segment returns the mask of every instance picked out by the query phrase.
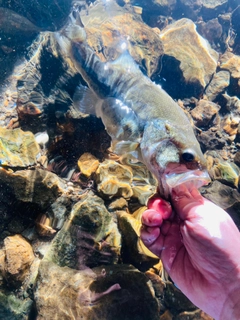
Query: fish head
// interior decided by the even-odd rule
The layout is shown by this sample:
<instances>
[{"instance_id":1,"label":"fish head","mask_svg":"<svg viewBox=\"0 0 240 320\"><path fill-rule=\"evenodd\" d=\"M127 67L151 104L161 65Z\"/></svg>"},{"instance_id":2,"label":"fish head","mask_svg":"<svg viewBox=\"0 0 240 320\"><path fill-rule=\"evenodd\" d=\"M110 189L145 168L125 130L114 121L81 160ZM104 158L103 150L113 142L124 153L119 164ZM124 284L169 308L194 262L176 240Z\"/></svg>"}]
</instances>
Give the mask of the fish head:
<instances>
[{"instance_id":1,"label":"fish head","mask_svg":"<svg viewBox=\"0 0 240 320\"><path fill-rule=\"evenodd\" d=\"M140 145L142 159L147 167L155 176L158 181L159 193L167 199L171 193L171 189L183 183L194 186L198 188L210 182L210 179L206 170L207 164L199 144L189 123L183 125L175 122L165 121L159 119L148 122L145 127Z\"/></svg>"}]
</instances>

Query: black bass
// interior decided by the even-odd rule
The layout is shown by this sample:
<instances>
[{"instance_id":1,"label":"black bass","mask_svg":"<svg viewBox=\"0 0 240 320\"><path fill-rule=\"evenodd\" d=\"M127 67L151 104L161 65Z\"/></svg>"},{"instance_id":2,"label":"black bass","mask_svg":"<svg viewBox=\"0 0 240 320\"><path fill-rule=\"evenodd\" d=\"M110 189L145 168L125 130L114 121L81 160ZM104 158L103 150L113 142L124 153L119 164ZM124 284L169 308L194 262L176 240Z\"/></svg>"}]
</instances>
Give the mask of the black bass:
<instances>
[{"instance_id":1,"label":"black bass","mask_svg":"<svg viewBox=\"0 0 240 320\"><path fill-rule=\"evenodd\" d=\"M69 23L56 35L60 45L65 47L74 64L89 87L80 86L73 98L75 107L82 112L96 115L101 118L114 143L116 153L122 154L133 153L138 157L157 178L161 195L168 197L171 188L179 184L190 181L199 187L210 182L206 169L206 162L189 120L184 112L178 105L162 88L151 81L148 77L144 76L140 69L127 51L116 60L112 62L102 62L86 42L86 33L80 19L78 12L73 11Z\"/></svg>"}]
</instances>

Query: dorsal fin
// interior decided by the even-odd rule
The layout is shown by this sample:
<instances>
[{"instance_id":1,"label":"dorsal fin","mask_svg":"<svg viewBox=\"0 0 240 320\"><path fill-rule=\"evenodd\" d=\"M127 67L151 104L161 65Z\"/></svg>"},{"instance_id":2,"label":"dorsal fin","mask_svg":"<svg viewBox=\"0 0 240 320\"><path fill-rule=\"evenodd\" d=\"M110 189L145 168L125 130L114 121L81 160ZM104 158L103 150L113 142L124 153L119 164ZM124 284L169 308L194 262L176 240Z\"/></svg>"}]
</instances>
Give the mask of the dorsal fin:
<instances>
[{"instance_id":1,"label":"dorsal fin","mask_svg":"<svg viewBox=\"0 0 240 320\"><path fill-rule=\"evenodd\" d=\"M139 67L135 61L130 54L128 50L125 50L118 58L113 61L109 62L107 62L115 67L119 67L118 66L122 69L123 69L132 73L138 72L140 71Z\"/></svg>"}]
</instances>

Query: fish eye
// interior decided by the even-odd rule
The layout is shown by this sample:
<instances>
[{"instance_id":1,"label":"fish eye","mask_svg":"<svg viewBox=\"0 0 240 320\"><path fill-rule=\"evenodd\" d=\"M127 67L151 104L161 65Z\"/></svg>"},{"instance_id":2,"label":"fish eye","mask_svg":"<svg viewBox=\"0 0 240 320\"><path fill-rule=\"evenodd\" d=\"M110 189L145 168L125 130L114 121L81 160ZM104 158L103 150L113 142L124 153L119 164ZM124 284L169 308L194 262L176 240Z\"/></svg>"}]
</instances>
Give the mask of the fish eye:
<instances>
[{"instance_id":1,"label":"fish eye","mask_svg":"<svg viewBox=\"0 0 240 320\"><path fill-rule=\"evenodd\" d=\"M187 150L183 152L182 155L182 159L186 162L191 162L195 159L195 155L194 152L191 151L191 150Z\"/></svg>"}]
</instances>

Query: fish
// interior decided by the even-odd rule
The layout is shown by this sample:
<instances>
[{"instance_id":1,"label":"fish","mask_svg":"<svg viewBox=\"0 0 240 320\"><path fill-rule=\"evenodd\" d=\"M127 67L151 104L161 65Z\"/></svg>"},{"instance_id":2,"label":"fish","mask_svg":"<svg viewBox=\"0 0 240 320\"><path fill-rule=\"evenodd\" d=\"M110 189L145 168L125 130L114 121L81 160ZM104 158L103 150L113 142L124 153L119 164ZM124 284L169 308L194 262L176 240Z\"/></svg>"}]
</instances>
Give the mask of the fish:
<instances>
[{"instance_id":1,"label":"fish","mask_svg":"<svg viewBox=\"0 0 240 320\"><path fill-rule=\"evenodd\" d=\"M139 67L133 59L127 49L115 60L103 62L87 43L87 36L78 11L73 10L69 17L67 25L59 31L56 36L60 46L64 46L75 67L81 75L87 86L79 85L73 97L73 107L83 113L93 114L101 118L106 130L111 137L115 152L119 154L126 154L135 157L140 161L145 164L148 169L157 179L159 192L163 197L168 198L174 186L184 183L193 184L198 187L209 183L210 179L206 170L206 161L199 145L188 117L178 104L157 84L143 74Z\"/></svg>"}]
</instances>

